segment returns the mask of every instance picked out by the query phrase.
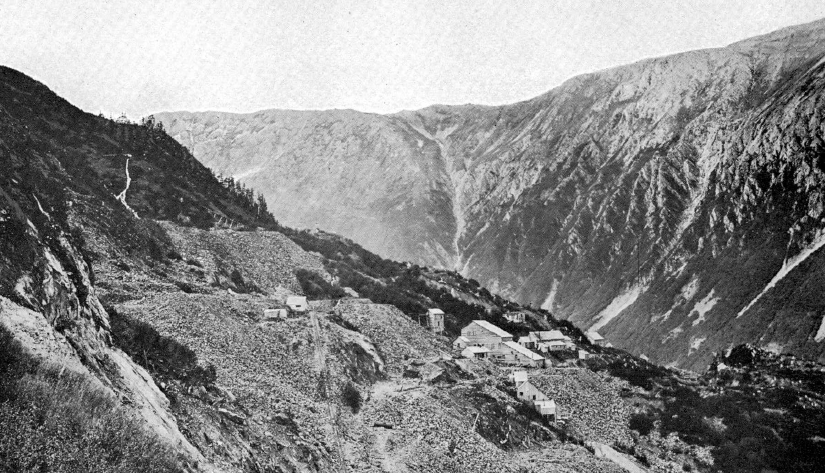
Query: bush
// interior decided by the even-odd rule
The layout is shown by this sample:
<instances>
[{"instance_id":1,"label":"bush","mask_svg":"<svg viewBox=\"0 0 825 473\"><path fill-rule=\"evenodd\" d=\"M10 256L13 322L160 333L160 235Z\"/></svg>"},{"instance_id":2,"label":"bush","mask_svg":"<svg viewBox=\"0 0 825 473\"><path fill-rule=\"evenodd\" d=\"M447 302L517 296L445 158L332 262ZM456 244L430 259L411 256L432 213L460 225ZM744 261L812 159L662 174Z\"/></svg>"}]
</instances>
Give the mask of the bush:
<instances>
[{"instance_id":1,"label":"bush","mask_svg":"<svg viewBox=\"0 0 825 473\"><path fill-rule=\"evenodd\" d=\"M213 365L203 367L199 365L196 354L189 348L173 339L161 335L151 325L121 314L111 307L106 307L110 317L112 333L115 344L153 375L163 377L176 379L190 385L206 385L214 383L216 379L216 371Z\"/></svg>"},{"instance_id":2,"label":"bush","mask_svg":"<svg viewBox=\"0 0 825 473\"><path fill-rule=\"evenodd\" d=\"M304 269L299 269L295 271L295 275L304 293L310 300L329 299L339 299L346 296L346 292L340 287L333 285L328 282L320 275L314 272Z\"/></svg>"},{"instance_id":3,"label":"bush","mask_svg":"<svg viewBox=\"0 0 825 473\"><path fill-rule=\"evenodd\" d=\"M253 282L249 281L245 281L241 274L237 269L233 269L230 275L230 280L235 287L237 292L242 293L247 293L260 292L260 290Z\"/></svg>"},{"instance_id":4,"label":"bush","mask_svg":"<svg viewBox=\"0 0 825 473\"><path fill-rule=\"evenodd\" d=\"M79 374L63 370L57 365L41 364L24 352L19 343L0 325L0 429L0 471L42 471L99 473L116 471L121 472L179 472L179 456L153 434L143 428L140 420L119 405L118 401L98 384Z\"/></svg>"},{"instance_id":5,"label":"bush","mask_svg":"<svg viewBox=\"0 0 825 473\"><path fill-rule=\"evenodd\" d=\"M351 408L353 413L357 413L360 409L362 405L363 401L360 391L358 389L352 382L348 381L342 388L342 399L343 403Z\"/></svg>"},{"instance_id":6,"label":"bush","mask_svg":"<svg viewBox=\"0 0 825 473\"><path fill-rule=\"evenodd\" d=\"M198 260L191 258L190 258L186 260L186 262L188 265L195 266L201 268L203 268L203 266Z\"/></svg>"},{"instance_id":7,"label":"bush","mask_svg":"<svg viewBox=\"0 0 825 473\"><path fill-rule=\"evenodd\" d=\"M646 435L650 433L654 426L654 417L648 414L644 413L636 413L631 416L629 422L629 428L638 432L642 435Z\"/></svg>"}]
</instances>

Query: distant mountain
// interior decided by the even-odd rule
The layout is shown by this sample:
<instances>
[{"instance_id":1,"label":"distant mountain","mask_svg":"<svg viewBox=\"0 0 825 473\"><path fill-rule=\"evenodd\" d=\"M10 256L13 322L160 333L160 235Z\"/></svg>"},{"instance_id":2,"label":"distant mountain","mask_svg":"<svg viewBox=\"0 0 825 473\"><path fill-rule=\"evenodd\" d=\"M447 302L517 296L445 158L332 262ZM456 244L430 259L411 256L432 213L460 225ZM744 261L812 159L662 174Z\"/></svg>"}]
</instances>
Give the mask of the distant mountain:
<instances>
[{"instance_id":1,"label":"distant mountain","mask_svg":"<svg viewBox=\"0 0 825 473\"><path fill-rule=\"evenodd\" d=\"M289 225L338 232L387 257L457 269L493 290L602 332L612 343L660 362L700 369L707 365L713 353L743 342L820 358L825 354L823 277L825 142L822 114L825 84L825 19L715 49L684 53L579 76L535 99L507 106L438 106L386 116L348 111L264 111L250 114L202 113L163 113L155 117L205 165L262 191L273 214Z\"/></svg>"}]
</instances>

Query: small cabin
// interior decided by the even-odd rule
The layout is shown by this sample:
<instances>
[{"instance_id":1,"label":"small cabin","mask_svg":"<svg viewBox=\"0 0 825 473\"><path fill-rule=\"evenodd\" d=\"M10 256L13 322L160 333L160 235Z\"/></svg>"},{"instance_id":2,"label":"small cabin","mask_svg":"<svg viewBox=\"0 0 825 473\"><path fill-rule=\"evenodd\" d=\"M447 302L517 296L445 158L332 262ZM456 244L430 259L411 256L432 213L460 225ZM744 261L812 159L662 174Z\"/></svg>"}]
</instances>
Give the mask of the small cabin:
<instances>
[{"instance_id":1,"label":"small cabin","mask_svg":"<svg viewBox=\"0 0 825 473\"><path fill-rule=\"evenodd\" d=\"M290 311L295 314L301 314L305 313L308 309L308 305L306 297L302 296L289 296L286 301L286 305L288 306Z\"/></svg>"},{"instance_id":2,"label":"small cabin","mask_svg":"<svg viewBox=\"0 0 825 473\"><path fill-rule=\"evenodd\" d=\"M486 359L490 351L487 347L471 346L467 346L461 353L462 356L469 359Z\"/></svg>"},{"instance_id":3,"label":"small cabin","mask_svg":"<svg viewBox=\"0 0 825 473\"><path fill-rule=\"evenodd\" d=\"M556 404L554 400L548 399L549 400L533 401L534 407L539 414L546 419L552 422L556 422Z\"/></svg>"},{"instance_id":4,"label":"small cabin","mask_svg":"<svg viewBox=\"0 0 825 473\"><path fill-rule=\"evenodd\" d=\"M528 381L528 373L522 370L514 371L508 375L509 380L510 380L517 386L522 383Z\"/></svg>"},{"instance_id":5,"label":"small cabin","mask_svg":"<svg viewBox=\"0 0 825 473\"><path fill-rule=\"evenodd\" d=\"M265 320L282 320L287 318L287 310L282 308L276 309L265 309L263 315Z\"/></svg>"},{"instance_id":6,"label":"small cabin","mask_svg":"<svg viewBox=\"0 0 825 473\"><path fill-rule=\"evenodd\" d=\"M602 346L605 344L605 339L598 332L594 331L590 331L586 333L587 340L593 345Z\"/></svg>"},{"instance_id":7,"label":"small cabin","mask_svg":"<svg viewBox=\"0 0 825 473\"><path fill-rule=\"evenodd\" d=\"M545 358L515 342L511 341L507 341L502 343L498 349L494 350L492 357L494 361L505 364L530 367L545 367Z\"/></svg>"},{"instance_id":8,"label":"small cabin","mask_svg":"<svg viewBox=\"0 0 825 473\"><path fill-rule=\"evenodd\" d=\"M470 345L470 341L467 337L461 336L460 336L456 338L456 339L453 343L453 348L457 350L461 350L465 348Z\"/></svg>"},{"instance_id":9,"label":"small cabin","mask_svg":"<svg viewBox=\"0 0 825 473\"><path fill-rule=\"evenodd\" d=\"M467 339L470 345L484 346L492 350L499 349L503 342L512 341L513 335L486 321L480 320L474 320L461 330L461 335Z\"/></svg>"},{"instance_id":10,"label":"small cabin","mask_svg":"<svg viewBox=\"0 0 825 473\"><path fill-rule=\"evenodd\" d=\"M558 351L576 348L570 337L566 336L559 330L551 330L549 331L538 331L530 332L527 336L519 338L518 343L527 348L539 350L543 352L552 351Z\"/></svg>"},{"instance_id":11,"label":"small cabin","mask_svg":"<svg viewBox=\"0 0 825 473\"><path fill-rule=\"evenodd\" d=\"M578 352L578 359L581 360L587 360L590 356L589 352L586 351L582 349L579 349Z\"/></svg>"},{"instance_id":12,"label":"small cabin","mask_svg":"<svg viewBox=\"0 0 825 473\"><path fill-rule=\"evenodd\" d=\"M444 329L444 319L445 313L440 309L436 308L432 308L427 310L427 327L432 331L438 333L443 333Z\"/></svg>"},{"instance_id":13,"label":"small cabin","mask_svg":"<svg viewBox=\"0 0 825 473\"><path fill-rule=\"evenodd\" d=\"M525 313L523 312L510 312L506 314L505 313L504 317L506 320L512 323L524 323L525 321Z\"/></svg>"},{"instance_id":14,"label":"small cabin","mask_svg":"<svg viewBox=\"0 0 825 473\"><path fill-rule=\"evenodd\" d=\"M529 402L549 400L549 398L540 390L534 385L528 381L525 381L517 385L516 389L518 399Z\"/></svg>"}]
</instances>

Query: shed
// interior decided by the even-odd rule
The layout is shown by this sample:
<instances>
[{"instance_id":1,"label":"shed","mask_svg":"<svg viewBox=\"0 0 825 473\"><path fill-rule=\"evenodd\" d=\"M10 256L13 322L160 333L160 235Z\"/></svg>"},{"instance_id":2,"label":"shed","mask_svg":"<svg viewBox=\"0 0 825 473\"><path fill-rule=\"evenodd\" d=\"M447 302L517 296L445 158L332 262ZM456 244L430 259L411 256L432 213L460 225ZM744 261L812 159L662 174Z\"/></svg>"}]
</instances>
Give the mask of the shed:
<instances>
[{"instance_id":1,"label":"shed","mask_svg":"<svg viewBox=\"0 0 825 473\"><path fill-rule=\"evenodd\" d=\"M507 377L517 386L522 383L528 380L528 373L522 370L518 370L513 372Z\"/></svg>"},{"instance_id":2,"label":"shed","mask_svg":"<svg viewBox=\"0 0 825 473\"><path fill-rule=\"evenodd\" d=\"M601 336L598 332L594 331L590 331L586 333L587 340L592 344L600 346L604 345L605 341L604 337Z\"/></svg>"},{"instance_id":3,"label":"shed","mask_svg":"<svg viewBox=\"0 0 825 473\"><path fill-rule=\"evenodd\" d=\"M442 333L444 330L444 318L445 314L441 309L435 308L430 308L427 312L427 325L430 330L437 333Z\"/></svg>"},{"instance_id":4,"label":"shed","mask_svg":"<svg viewBox=\"0 0 825 473\"><path fill-rule=\"evenodd\" d=\"M579 349L578 352L578 359L581 360L587 360L589 357L589 352L586 351L582 349Z\"/></svg>"},{"instance_id":5,"label":"shed","mask_svg":"<svg viewBox=\"0 0 825 473\"><path fill-rule=\"evenodd\" d=\"M518 399L525 401L531 402L536 401L543 401L549 399L541 390L527 380L517 385L516 390Z\"/></svg>"},{"instance_id":6,"label":"shed","mask_svg":"<svg viewBox=\"0 0 825 473\"><path fill-rule=\"evenodd\" d=\"M305 296L288 296L286 302L286 304L289 308L291 312L296 313L305 313L308 308L307 300Z\"/></svg>"},{"instance_id":7,"label":"shed","mask_svg":"<svg viewBox=\"0 0 825 473\"><path fill-rule=\"evenodd\" d=\"M548 399L549 400L534 401L534 407L539 414L543 417L555 422L556 418L556 404L554 400Z\"/></svg>"},{"instance_id":8,"label":"shed","mask_svg":"<svg viewBox=\"0 0 825 473\"><path fill-rule=\"evenodd\" d=\"M468 339L470 345L484 346L492 350L500 348L503 342L509 341L513 341L513 336L509 333L494 325L486 321L480 320L474 320L461 330L461 335Z\"/></svg>"},{"instance_id":9,"label":"shed","mask_svg":"<svg viewBox=\"0 0 825 473\"><path fill-rule=\"evenodd\" d=\"M276 320L285 319L287 316L287 310L282 308L276 309L265 309L263 315L265 320Z\"/></svg>"},{"instance_id":10,"label":"shed","mask_svg":"<svg viewBox=\"0 0 825 473\"><path fill-rule=\"evenodd\" d=\"M470 341L467 337L461 336L459 336L453 343L453 348L456 349L461 349L465 348L470 345Z\"/></svg>"},{"instance_id":11,"label":"shed","mask_svg":"<svg viewBox=\"0 0 825 473\"><path fill-rule=\"evenodd\" d=\"M507 364L523 366L538 367L543 367L545 364L545 358L538 354L512 341L506 341L501 344L499 348L493 351L492 359L496 361Z\"/></svg>"},{"instance_id":12,"label":"shed","mask_svg":"<svg viewBox=\"0 0 825 473\"><path fill-rule=\"evenodd\" d=\"M486 359L490 351L487 347L471 346L467 346L461 353L462 356L466 358L473 359L477 358L480 359Z\"/></svg>"}]
</instances>

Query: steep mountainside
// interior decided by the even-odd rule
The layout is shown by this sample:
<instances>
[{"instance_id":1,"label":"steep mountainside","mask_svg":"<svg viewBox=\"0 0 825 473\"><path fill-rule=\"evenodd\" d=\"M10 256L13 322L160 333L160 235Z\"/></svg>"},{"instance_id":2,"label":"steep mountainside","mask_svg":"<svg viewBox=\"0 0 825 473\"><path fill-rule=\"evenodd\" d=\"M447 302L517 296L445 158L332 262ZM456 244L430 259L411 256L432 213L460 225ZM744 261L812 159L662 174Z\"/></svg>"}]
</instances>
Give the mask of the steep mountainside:
<instances>
[{"instance_id":1,"label":"steep mountainside","mask_svg":"<svg viewBox=\"0 0 825 473\"><path fill-rule=\"evenodd\" d=\"M674 55L580 76L533 100L501 107L441 106L384 116L347 111L309 112L267 111L244 115L209 113L167 113L157 118L207 166L256 187L266 195L270 209L287 224L336 231L388 257L458 269L493 290L602 332L612 343L663 362L702 370L715 352L745 341L819 358L825 354L821 287L824 155L825 19L719 48Z\"/></svg>"}]
</instances>

